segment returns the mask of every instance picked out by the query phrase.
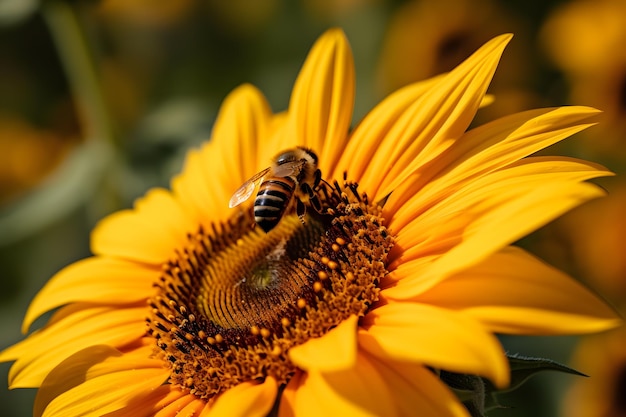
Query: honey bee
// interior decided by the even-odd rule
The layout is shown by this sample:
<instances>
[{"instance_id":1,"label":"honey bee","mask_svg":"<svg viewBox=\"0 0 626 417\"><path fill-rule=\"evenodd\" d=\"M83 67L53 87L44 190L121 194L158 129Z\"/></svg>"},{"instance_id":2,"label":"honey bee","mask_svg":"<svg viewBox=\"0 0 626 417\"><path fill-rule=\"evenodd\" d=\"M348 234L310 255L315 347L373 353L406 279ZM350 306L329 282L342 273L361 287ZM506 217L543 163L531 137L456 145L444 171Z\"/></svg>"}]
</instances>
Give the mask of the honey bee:
<instances>
[{"instance_id":1,"label":"honey bee","mask_svg":"<svg viewBox=\"0 0 626 417\"><path fill-rule=\"evenodd\" d=\"M233 208L241 204L249 199L260 182L260 185L254 203L254 220L266 233L273 229L280 221L295 199L296 205L296 211L302 222L305 214L305 202L319 212L322 208L315 192L321 180L321 172L317 167L318 158L312 150L302 147L297 147L283 152L275 157L271 166L259 172L247 180L232 196L229 202L229 207Z\"/></svg>"}]
</instances>

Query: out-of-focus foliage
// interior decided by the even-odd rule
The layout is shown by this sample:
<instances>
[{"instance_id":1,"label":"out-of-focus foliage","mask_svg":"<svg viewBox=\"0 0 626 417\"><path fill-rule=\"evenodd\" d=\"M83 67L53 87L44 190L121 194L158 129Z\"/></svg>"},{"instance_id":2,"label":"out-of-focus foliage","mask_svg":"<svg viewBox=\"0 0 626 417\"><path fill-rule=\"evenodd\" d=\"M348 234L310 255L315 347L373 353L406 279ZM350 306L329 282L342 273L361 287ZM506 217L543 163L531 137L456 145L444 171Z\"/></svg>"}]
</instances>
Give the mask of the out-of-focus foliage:
<instances>
[{"instance_id":1,"label":"out-of-focus foliage","mask_svg":"<svg viewBox=\"0 0 626 417\"><path fill-rule=\"evenodd\" d=\"M0 0L0 317L0 348L19 340L19 323L32 296L63 265L88 255L88 235L95 222L109 212L130 206L134 198L154 186L165 186L181 166L184 152L208 137L219 103L231 89L244 82L254 83L266 94L274 110L284 110L298 67L315 38L330 26L341 26L349 36L358 65L355 118L360 119L382 96L405 84L449 70L494 35L505 32L516 33L491 88L496 101L478 114L485 120L529 108L566 104L592 105L605 111L600 125L561 146L560 153L590 158L621 174L626 174L626 0L515 1L495 0L266 0ZM619 176L605 183L610 196L581 208L522 242L526 247L585 282L626 312L625 181ZM616 370L626 368L624 356L614 355L613 342L586 342L577 352L575 367L591 378L539 374L519 391L500 398L500 403L511 408L493 410L488 416L554 416L561 410L579 410L589 397L605 404L626 386ZM571 338L502 339L511 354L550 358L566 364L577 340ZM30 416L34 392L26 390L10 392L0 385L4 416ZM569 383L575 380L574 394L563 397Z\"/></svg>"},{"instance_id":2,"label":"out-of-focus foliage","mask_svg":"<svg viewBox=\"0 0 626 417\"><path fill-rule=\"evenodd\" d=\"M2 0L0 3L0 24L6 25L19 23L35 12L39 4L38 0Z\"/></svg>"}]
</instances>

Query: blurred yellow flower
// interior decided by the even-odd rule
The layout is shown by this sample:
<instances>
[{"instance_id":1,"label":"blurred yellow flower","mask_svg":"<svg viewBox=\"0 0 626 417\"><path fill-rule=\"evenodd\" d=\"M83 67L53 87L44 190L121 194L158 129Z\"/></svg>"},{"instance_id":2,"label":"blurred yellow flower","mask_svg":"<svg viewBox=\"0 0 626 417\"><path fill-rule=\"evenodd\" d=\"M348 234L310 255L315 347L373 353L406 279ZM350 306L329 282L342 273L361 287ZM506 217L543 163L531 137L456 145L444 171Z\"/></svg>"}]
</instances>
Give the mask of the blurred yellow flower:
<instances>
[{"instance_id":1,"label":"blurred yellow flower","mask_svg":"<svg viewBox=\"0 0 626 417\"><path fill-rule=\"evenodd\" d=\"M500 33L511 32L516 33L516 38L522 37L513 47L507 50L507 57L491 84L490 90L497 101L497 105L487 107L479 117L479 121L490 120L523 110L536 107L540 101L537 95L524 86L530 85L531 68L529 64L530 53L525 46L530 44L523 24L499 3L491 0L440 0L435 2L419 0L414 0L404 3L397 8L389 21L384 40L377 70L377 89L385 94L410 83L422 80L451 70L483 43Z\"/></svg>"},{"instance_id":2,"label":"blurred yellow flower","mask_svg":"<svg viewBox=\"0 0 626 417\"><path fill-rule=\"evenodd\" d=\"M564 217L560 223L560 228L566 236L572 251L572 261L585 279L589 283L601 293L611 297L612 302L623 304L626 309L626 258L625 253L626 239L626 184L611 186L610 197L595 201L576 210Z\"/></svg>"},{"instance_id":3,"label":"blurred yellow flower","mask_svg":"<svg viewBox=\"0 0 626 417\"><path fill-rule=\"evenodd\" d=\"M327 20L347 17L365 8L383 5L389 2L386 0L302 0L302 6L310 16L314 16L318 18Z\"/></svg>"},{"instance_id":4,"label":"blurred yellow flower","mask_svg":"<svg viewBox=\"0 0 626 417\"><path fill-rule=\"evenodd\" d=\"M623 315L626 310L626 223L626 185L619 182L608 186L610 193L609 197L594 201L569 213L558 222L561 237L566 239L571 256L570 262L588 284L604 295ZM563 417L618 417L626 414L626 332L626 328L622 327L611 332L585 337L577 347L571 365L588 374L590 378L576 381L563 400Z\"/></svg>"},{"instance_id":5,"label":"blurred yellow flower","mask_svg":"<svg viewBox=\"0 0 626 417\"><path fill-rule=\"evenodd\" d=\"M100 415L121 416L262 416L277 410L279 416L370 415L468 416L468 412L436 374L438 369L487 377L499 388L508 385L509 373L506 357L494 333L553 334L596 332L620 323L614 312L574 280L510 244L556 217L603 192L584 180L611 174L598 165L568 158L528 156L589 126L586 120L598 112L586 107L540 109L512 115L469 130L510 35L495 37L448 74L403 88L383 100L350 132L354 95L354 60L343 32L335 29L324 34L312 49L296 81L287 113L273 114L261 93L249 84L236 89L223 103L210 142L189 154L182 174L172 181L172 190L154 189L132 208L104 218L91 235L93 256L62 269L37 295L25 316L25 332L42 313L61 307L43 328L0 354L0 361L15 361L10 372L10 387L39 387L34 414L48 416ZM268 234L253 225L252 201L228 210L230 195L254 174L266 168L278 151L304 146L317 155L324 181L316 192L322 209L309 209L302 223L292 207Z\"/></svg>"},{"instance_id":6,"label":"blurred yellow flower","mask_svg":"<svg viewBox=\"0 0 626 417\"><path fill-rule=\"evenodd\" d=\"M451 70L487 40L500 33L513 30L517 33L522 29L512 16L506 13L499 4L490 0L442 0L435 2L414 0L405 3L396 9L389 22L382 50L378 73L380 88L383 92L387 93L410 83L428 78ZM519 77L524 68L516 55L508 57L509 62L504 64L507 71L497 77Z\"/></svg>"},{"instance_id":7,"label":"blurred yellow flower","mask_svg":"<svg viewBox=\"0 0 626 417\"><path fill-rule=\"evenodd\" d=\"M590 372L590 379L581 379L576 382L563 399L562 417L620 417L625 415L626 411L626 348L626 328L623 327L614 331L587 337L579 345L574 355L573 364L584 372Z\"/></svg>"},{"instance_id":8,"label":"blurred yellow flower","mask_svg":"<svg viewBox=\"0 0 626 417\"><path fill-rule=\"evenodd\" d=\"M623 149L623 142L626 135L626 106L624 98L624 88L626 77L626 3L622 0L581 0L565 4L556 10L544 26L541 38L554 62L564 71L571 88L572 101L587 103L601 109L604 113L601 124L591 139L585 142L589 150L595 150L606 152Z\"/></svg>"},{"instance_id":9,"label":"blurred yellow flower","mask_svg":"<svg viewBox=\"0 0 626 417\"><path fill-rule=\"evenodd\" d=\"M5 203L25 193L34 187L61 162L75 142L76 138L68 138L50 130L39 129L16 117L0 116L0 203Z\"/></svg>"},{"instance_id":10,"label":"blurred yellow flower","mask_svg":"<svg viewBox=\"0 0 626 417\"><path fill-rule=\"evenodd\" d=\"M189 15L194 6L197 2L194 0L162 0L158 1L144 0L104 0L98 5L98 10L102 16L115 19L126 20L145 25L154 26L167 26L179 22Z\"/></svg>"}]
</instances>

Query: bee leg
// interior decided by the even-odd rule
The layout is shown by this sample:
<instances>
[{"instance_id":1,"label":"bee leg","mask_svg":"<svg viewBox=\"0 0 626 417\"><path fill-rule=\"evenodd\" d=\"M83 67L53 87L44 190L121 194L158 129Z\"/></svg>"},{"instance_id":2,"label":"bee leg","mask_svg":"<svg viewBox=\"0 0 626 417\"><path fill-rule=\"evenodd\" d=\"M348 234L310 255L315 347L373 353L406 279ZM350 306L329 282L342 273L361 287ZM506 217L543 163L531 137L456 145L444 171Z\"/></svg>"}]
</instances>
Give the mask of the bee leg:
<instances>
[{"instance_id":1,"label":"bee leg","mask_svg":"<svg viewBox=\"0 0 626 417\"><path fill-rule=\"evenodd\" d=\"M319 169L317 169L314 173L313 189L317 189L321 181L321 170Z\"/></svg>"},{"instance_id":2,"label":"bee leg","mask_svg":"<svg viewBox=\"0 0 626 417\"><path fill-rule=\"evenodd\" d=\"M296 198L296 213L298 216L302 224L306 224L304 219L306 212L306 207L305 205L300 199Z\"/></svg>"},{"instance_id":3,"label":"bee leg","mask_svg":"<svg viewBox=\"0 0 626 417\"><path fill-rule=\"evenodd\" d=\"M309 186L309 191L305 191L308 195L310 200L312 200L312 204L318 213L322 214L321 204L317 195L318 192L321 192L321 188L322 184L325 187L324 192L328 191L328 188L333 189L333 186L321 177L321 170L317 169L314 174L313 186L312 189Z\"/></svg>"},{"instance_id":4,"label":"bee leg","mask_svg":"<svg viewBox=\"0 0 626 417\"><path fill-rule=\"evenodd\" d=\"M321 204L317 195L313 189L307 183L303 183L301 187L302 192L308 196L309 203L313 208L318 213L322 214L322 209Z\"/></svg>"}]
</instances>

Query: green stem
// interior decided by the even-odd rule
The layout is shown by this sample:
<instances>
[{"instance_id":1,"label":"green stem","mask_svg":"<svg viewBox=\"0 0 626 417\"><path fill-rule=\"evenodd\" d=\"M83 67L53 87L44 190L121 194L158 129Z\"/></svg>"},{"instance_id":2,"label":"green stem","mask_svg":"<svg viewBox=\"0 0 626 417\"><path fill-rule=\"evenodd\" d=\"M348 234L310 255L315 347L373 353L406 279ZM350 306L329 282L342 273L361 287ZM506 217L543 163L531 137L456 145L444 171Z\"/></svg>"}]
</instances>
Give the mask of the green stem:
<instances>
[{"instance_id":1,"label":"green stem","mask_svg":"<svg viewBox=\"0 0 626 417\"><path fill-rule=\"evenodd\" d=\"M76 12L72 7L62 0L49 0L42 2L42 15L47 23L56 46L62 63L66 72L72 93L76 101L84 135L87 140L103 140L115 145L115 136L110 117L102 91L95 64L86 39L77 17Z\"/></svg>"}]
</instances>

